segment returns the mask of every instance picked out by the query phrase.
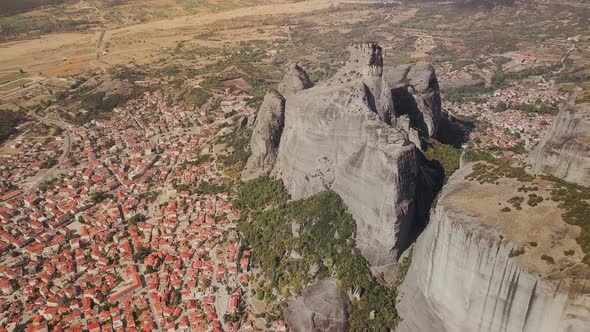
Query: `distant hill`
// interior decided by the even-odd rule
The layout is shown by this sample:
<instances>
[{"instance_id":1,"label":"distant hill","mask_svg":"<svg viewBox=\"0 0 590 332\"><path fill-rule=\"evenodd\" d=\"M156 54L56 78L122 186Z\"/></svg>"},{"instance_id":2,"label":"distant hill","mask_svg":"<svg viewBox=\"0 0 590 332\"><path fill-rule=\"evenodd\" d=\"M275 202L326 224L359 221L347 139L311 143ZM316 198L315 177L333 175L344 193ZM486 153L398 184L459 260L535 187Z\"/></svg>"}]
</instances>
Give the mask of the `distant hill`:
<instances>
[{"instance_id":1,"label":"distant hill","mask_svg":"<svg viewBox=\"0 0 590 332\"><path fill-rule=\"evenodd\" d=\"M53 5L62 3L67 2L73 2L70 0L0 0L0 16L8 16L32 10L36 8L48 5Z\"/></svg>"},{"instance_id":2,"label":"distant hill","mask_svg":"<svg viewBox=\"0 0 590 332\"><path fill-rule=\"evenodd\" d=\"M459 4L472 5L486 5L490 6L505 5L513 5L515 2L515 0L458 0L455 2Z\"/></svg>"},{"instance_id":3,"label":"distant hill","mask_svg":"<svg viewBox=\"0 0 590 332\"><path fill-rule=\"evenodd\" d=\"M565 5L581 7L590 7L590 1L586 0L454 0L455 4L458 5L468 7L487 7L489 8L497 6L509 6L521 3L543 4L548 5ZM414 0L420 2L448 2L448 0Z\"/></svg>"},{"instance_id":4,"label":"distant hill","mask_svg":"<svg viewBox=\"0 0 590 332\"><path fill-rule=\"evenodd\" d=\"M524 0L523 2L542 4L565 5L584 7L590 8L590 1L586 0Z\"/></svg>"},{"instance_id":5,"label":"distant hill","mask_svg":"<svg viewBox=\"0 0 590 332\"><path fill-rule=\"evenodd\" d=\"M485 7L492 8L496 6L511 6L513 5L518 1L514 0L455 0L455 5L462 7Z\"/></svg>"}]
</instances>

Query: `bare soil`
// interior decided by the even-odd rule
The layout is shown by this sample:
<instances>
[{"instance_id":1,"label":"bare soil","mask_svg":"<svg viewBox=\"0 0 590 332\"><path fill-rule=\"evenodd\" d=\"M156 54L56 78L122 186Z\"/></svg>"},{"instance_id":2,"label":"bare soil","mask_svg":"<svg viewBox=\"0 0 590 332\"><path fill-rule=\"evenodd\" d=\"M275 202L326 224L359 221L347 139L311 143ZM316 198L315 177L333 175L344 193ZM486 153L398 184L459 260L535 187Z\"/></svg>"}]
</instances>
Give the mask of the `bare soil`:
<instances>
[{"instance_id":1,"label":"bare soil","mask_svg":"<svg viewBox=\"0 0 590 332\"><path fill-rule=\"evenodd\" d=\"M463 180L464 176L471 173L471 166L467 165L465 169L461 169L457 175L461 178L460 185L463 189L450 193L448 200L452 205L466 210L482 224L482 229L496 229L503 236L502 243L508 243L525 249L525 254L517 256L520 261L532 271L548 276L563 269L584 266L580 263L584 255L576 240L580 233L580 227L566 224L562 217L563 210L556 203L550 199L551 182L539 178L530 183L523 183L515 179L507 178L500 179L498 185L486 183L482 184L476 181ZM527 205L528 195L532 193L541 196L545 199L535 207ZM517 210L512 204L507 202L510 198L515 196L523 197L524 201L521 205L522 210ZM526 193L517 190L524 185L531 187L537 186L539 190ZM540 258L544 255L552 256L556 264L550 264ZM567 250L574 250L574 255L564 255ZM500 211L506 207L510 208L509 212ZM530 244L536 242L536 246Z\"/></svg>"}]
</instances>

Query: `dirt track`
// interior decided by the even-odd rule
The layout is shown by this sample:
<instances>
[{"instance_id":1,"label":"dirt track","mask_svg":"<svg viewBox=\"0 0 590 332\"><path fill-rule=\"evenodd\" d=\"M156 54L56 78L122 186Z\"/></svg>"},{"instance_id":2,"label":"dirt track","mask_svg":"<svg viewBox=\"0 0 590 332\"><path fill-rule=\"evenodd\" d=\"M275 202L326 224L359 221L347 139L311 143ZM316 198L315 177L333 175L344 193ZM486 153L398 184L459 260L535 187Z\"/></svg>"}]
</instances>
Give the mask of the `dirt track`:
<instances>
[{"instance_id":1,"label":"dirt track","mask_svg":"<svg viewBox=\"0 0 590 332\"><path fill-rule=\"evenodd\" d=\"M162 47L172 47L179 41L192 38L201 29L216 22L231 19L237 19L252 16L278 14L293 14L310 12L325 8L338 3L332 0L310 0L296 3L276 4L256 6L231 10L219 13L209 14L205 16L193 15L134 25L108 31L106 37L110 43L109 54L96 60L96 44L101 31L50 34L37 39L0 44L0 72L12 72L22 68L28 71L41 71L60 66L61 64L73 62L83 69L87 66L97 66L106 67L131 61L144 62L153 52ZM71 71L73 66L63 66Z\"/></svg>"}]
</instances>

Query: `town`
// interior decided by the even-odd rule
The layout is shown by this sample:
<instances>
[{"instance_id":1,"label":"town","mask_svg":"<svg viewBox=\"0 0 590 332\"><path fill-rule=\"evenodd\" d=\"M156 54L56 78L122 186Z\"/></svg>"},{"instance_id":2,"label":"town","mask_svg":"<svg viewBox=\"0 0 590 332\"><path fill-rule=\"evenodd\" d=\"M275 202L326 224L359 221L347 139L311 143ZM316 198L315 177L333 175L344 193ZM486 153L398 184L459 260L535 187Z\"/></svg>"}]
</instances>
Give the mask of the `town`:
<instances>
[{"instance_id":1,"label":"town","mask_svg":"<svg viewBox=\"0 0 590 332\"><path fill-rule=\"evenodd\" d=\"M114 110L111 120L92 121L80 126L58 122L35 122L35 118L48 119L56 110L54 106L27 118L0 157L2 178L0 214L0 249L3 254L0 263L0 331L12 331L18 326L26 326L26 331L148 331L156 330L231 331L254 329L256 317L245 305L250 294L250 249L241 243L235 228L242 213L233 207L233 199L228 192L216 192L207 188L221 186L228 176L215 160L218 148L217 139L244 117L255 111L245 103L249 97L239 92L227 93L216 115L200 113L172 103L162 91L149 92ZM283 322L275 321L271 328L278 331L286 329Z\"/></svg>"},{"instance_id":2,"label":"town","mask_svg":"<svg viewBox=\"0 0 590 332\"><path fill-rule=\"evenodd\" d=\"M554 81L547 82L539 80L540 82L513 84L507 88L497 90L492 93L479 95L477 101L466 101L455 102L445 101L444 106L452 114L461 118L474 119L480 124L469 135L469 141L474 143L479 148L492 151L499 157L523 160L526 156L525 152L530 151L538 143L542 136L549 128L554 119L555 113L543 112L533 107L540 105L551 105L555 107L566 100L568 95L559 91Z\"/></svg>"}]
</instances>

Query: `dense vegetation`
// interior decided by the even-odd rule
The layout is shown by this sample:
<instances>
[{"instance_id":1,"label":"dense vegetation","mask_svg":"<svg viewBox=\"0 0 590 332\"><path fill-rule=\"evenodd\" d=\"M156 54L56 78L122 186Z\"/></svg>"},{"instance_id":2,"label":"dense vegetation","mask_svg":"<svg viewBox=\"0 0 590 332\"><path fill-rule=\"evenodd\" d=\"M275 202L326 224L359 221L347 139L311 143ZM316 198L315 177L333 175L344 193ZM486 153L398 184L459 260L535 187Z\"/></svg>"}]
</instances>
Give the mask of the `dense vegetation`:
<instances>
[{"instance_id":1,"label":"dense vegetation","mask_svg":"<svg viewBox=\"0 0 590 332\"><path fill-rule=\"evenodd\" d=\"M126 101L126 97L120 95L116 95L106 96L105 92L99 92L95 93L89 94L83 97L81 106L89 111L102 111L111 110Z\"/></svg>"},{"instance_id":2,"label":"dense vegetation","mask_svg":"<svg viewBox=\"0 0 590 332\"><path fill-rule=\"evenodd\" d=\"M0 142L4 141L8 137L16 131L15 128L18 122L23 116L22 112L18 112L10 110L0 110Z\"/></svg>"},{"instance_id":3,"label":"dense vegetation","mask_svg":"<svg viewBox=\"0 0 590 332\"><path fill-rule=\"evenodd\" d=\"M413 248L412 248L403 259L400 264L397 277L396 276L395 287L396 287L400 286L403 282L406 276L409 271L411 265L413 252Z\"/></svg>"},{"instance_id":4,"label":"dense vegetation","mask_svg":"<svg viewBox=\"0 0 590 332\"><path fill-rule=\"evenodd\" d=\"M244 165L251 154L250 150L248 146L251 138L251 130L241 127L238 124L238 127L230 133L219 138L216 142L218 144L226 144L226 146L232 148L232 152L225 156L219 156L218 160L222 162L227 167L233 166L240 170L241 170Z\"/></svg>"},{"instance_id":5,"label":"dense vegetation","mask_svg":"<svg viewBox=\"0 0 590 332\"><path fill-rule=\"evenodd\" d=\"M108 72L116 79L123 80L127 80L131 82L140 81L144 80L148 74L144 70L136 67L116 66Z\"/></svg>"},{"instance_id":6,"label":"dense vegetation","mask_svg":"<svg viewBox=\"0 0 590 332\"><path fill-rule=\"evenodd\" d=\"M64 103L68 96L66 105L73 105L79 102L80 107L84 111L81 111L76 108L71 112L75 113L63 113L64 120L80 125L96 119L104 119L109 117L110 113L114 108L122 106L129 100L140 97L148 88L138 86L134 86L131 95L115 94L108 95L104 92L91 92L91 88L86 87L78 89L70 94L63 93L58 95L58 100Z\"/></svg>"},{"instance_id":7,"label":"dense vegetation","mask_svg":"<svg viewBox=\"0 0 590 332\"><path fill-rule=\"evenodd\" d=\"M464 152L463 159L466 162L484 161L492 163L496 161L496 158L491 154L487 151L479 149L474 148L473 146L469 146Z\"/></svg>"},{"instance_id":8,"label":"dense vegetation","mask_svg":"<svg viewBox=\"0 0 590 332\"><path fill-rule=\"evenodd\" d=\"M349 319L352 331L381 331L394 328L399 319L395 306L396 291L380 285L372 275L366 261L355 246L355 223L339 196L332 191L322 192L303 200L287 202L288 197L281 181L273 181L267 178L262 178L246 183L242 186L236 203L238 207L251 209L252 221L243 220L240 224L240 230L246 241L253 249L253 265L261 268L265 277L258 283L257 298L269 301L276 300L277 295L287 298L300 294L303 288L319 280L330 277L337 278L342 289L350 293L360 295L359 299L353 299L349 307ZM300 229L298 238L292 233L292 225L297 225Z\"/></svg>"},{"instance_id":9,"label":"dense vegetation","mask_svg":"<svg viewBox=\"0 0 590 332\"><path fill-rule=\"evenodd\" d=\"M207 93L204 89L200 88L193 88L184 96L184 100L189 103L201 107L206 104L209 98L209 93Z\"/></svg>"},{"instance_id":10,"label":"dense vegetation","mask_svg":"<svg viewBox=\"0 0 590 332\"><path fill-rule=\"evenodd\" d=\"M555 115L560 111L557 105L550 104L544 103L540 101L536 101L535 103L525 104L513 104L509 105L510 108L524 111L528 113L549 114Z\"/></svg>"},{"instance_id":11,"label":"dense vegetation","mask_svg":"<svg viewBox=\"0 0 590 332\"><path fill-rule=\"evenodd\" d=\"M23 12L29 11L42 6L60 4L66 2L66 0L17 0L19 1L11 0L0 0L0 16L8 16Z\"/></svg>"},{"instance_id":12,"label":"dense vegetation","mask_svg":"<svg viewBox=\"0 0 590 332\"><path fill-rule=\"evenodd\" d=\"M559 107L555 104L550 104L544 103L540 100L538 100L533 103L524 103L520 104L516 103L510 103L500 102L494 107L492 107L492 110L497 113L506 111L507 109L520 110L531 114L535 113L540 114L549 114L556 115L559 111Z\"/></svg>"},{"instance_id":13,"label":"dense vegetation","mask_svg":"<svg viewBox=\"0 0 590 332\"><path fill-rule=\"evenodd\" d=\"M96 93L91 93L82 97L81 106L85 111L77 113L74 117L65 117L69 120L77 124L82 124L95 119L104 118L112 109L125 103L129 98L129 97L118 94L107 96L106 97L104 92L100 92Z\"/></svg>"},{"instance_id":14,"label":"dense vegetation","mask_svg":"<svg viewBox=\"0 0 590 332\"><path fill-rule=\"evenodd\" d=\"M424 153L426 157L432 160L437 160L442 166L444 170L445 181L458 169L460 165L461 149L454 147L451 145L443 144L437 141L433 140L429 140L427 148Z\"/></svg>"},{"instance_id":15,"label":"dense vegetation","mask_svg":"<svg viewBox=\"0 0 590 332\"><path fill-rule=\"evenodd\" d=\"M449 102L455 102L459 103L467 101L480 101L479 96L483 94L490 93L494 91L493 87L463 87L459 88L448 89L444 91L444 99Z\"/></svg>"},{"instance_id":16,"label":"dense vegetation","mask_svg":"<svg viewBox=\"0 0 590 332\"><path fill-rule=\"evenodd\" d=\"M264 177L260 177L248 182L241 187L239 193L239 198L236 202L236 207L242 210L246 209L253 210L260 210L269 205L274 206L278 206L285 203L289 199L289 195L286 192L286 190L282 181L272 181Z\"/></svg>"}]
</instances>

